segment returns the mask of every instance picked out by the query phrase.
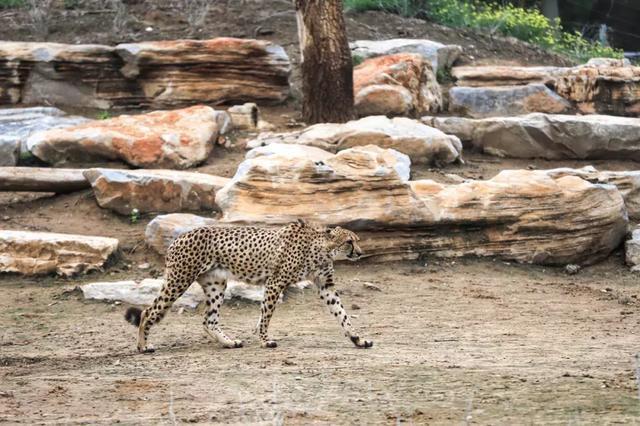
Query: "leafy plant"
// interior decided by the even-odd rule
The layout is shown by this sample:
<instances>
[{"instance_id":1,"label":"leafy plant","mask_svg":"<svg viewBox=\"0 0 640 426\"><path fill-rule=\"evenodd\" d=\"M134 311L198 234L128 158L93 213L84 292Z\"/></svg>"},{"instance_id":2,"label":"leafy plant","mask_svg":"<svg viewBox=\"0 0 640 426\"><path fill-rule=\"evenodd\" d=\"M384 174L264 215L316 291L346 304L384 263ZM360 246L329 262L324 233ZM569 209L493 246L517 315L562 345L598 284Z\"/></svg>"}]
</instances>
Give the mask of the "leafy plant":
<instances>
[{"instance_id":1,"label":"leafy plant","mask_svg":"<svg viewBox=\"0 0 640 426\"><path fill-rule=\"evenodd\" d=\"M112 118L112 117L109 111L105 110L101 111L97 114L97 119L100 120L104 120Z\"/></svg>"},{"instance_id":2,"label":"leafy plant","mask_svg":"<svg viewBox=\"0 0 640 426\"><path fill-rule=\"evenodd\" d=\"M360 65L365 59L365 57L361 55L357 54L353 54L352 56L352 60L353 64L354 67Z\"/></svg>"},{"instance_id":3,"label":"leafy plant","mask_svg":"<svg viewBox=\"0 0 640 426\"><path fill-rule=\"evenodd\" d=\"M408 16L425 16L437 23L458 28L468 28L516 38L537 45L554 52L566 55L579 62L584 62L593 57L603 57L622 58L623 51L585 39L579 32L564 32L559 19L551 22L539 10L517 7L509 3L505 5L497 3L481 3L472 1L458 0L345 0L345 6L349 9L357 11L370 10L383 10Z\"/></svg>"},{"instance_id":4,"label":"leafy plant","mask_svg":"<svg viewBox=\"0 0 640 426\"><path fill-rule=\"evenodd\" d=\"M25 5L25 1L23 0L0 0L0 9L6 9L23 7Z\"/></svg>"}]
</instances>

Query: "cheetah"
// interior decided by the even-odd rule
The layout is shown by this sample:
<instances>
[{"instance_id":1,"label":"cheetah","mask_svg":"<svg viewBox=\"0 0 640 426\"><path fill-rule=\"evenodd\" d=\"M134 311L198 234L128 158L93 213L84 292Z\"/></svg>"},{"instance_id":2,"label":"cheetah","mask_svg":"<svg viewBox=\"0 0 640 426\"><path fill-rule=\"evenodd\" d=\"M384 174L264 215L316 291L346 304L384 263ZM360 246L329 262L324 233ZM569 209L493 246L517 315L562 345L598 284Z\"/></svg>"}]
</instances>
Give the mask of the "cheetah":
<instances>
[{"instance_id":1,"label":"cheetah","mask_svg":"<svg viewBox=\"0 0 640 426\"><path fill-rule=\"evenodd\" d=\"M133 307L126 310L125 319L139 328L137 347L139 352L152 352L153 348L146 345L150 327L159 322L173 303L196 281L201 285L205 295L206 310L203 324L206 332L226 348L241 348L244 342L228 337L220 327L219 316L228 279L236 279L252 284L260 284L266 286L257 328L261 346L265 348L276 348L277 342L268 338L268 326L280 295L286 287L304 280L312 280L316 286L321 300L326 304L330 314L338 320L346 336L359 348L371 348L374 342L362 338L356 333L334 287L334 260L344 258L354 261L361 257L362 252L356 241L360 239L355 233L341 227L327 228L317 228L301 221L278 228L243 227L221 227L211 226L194 229L178 237L170 246L166 255L165 282L153 305L143 310Z\"/></svg>"}]
</instances>

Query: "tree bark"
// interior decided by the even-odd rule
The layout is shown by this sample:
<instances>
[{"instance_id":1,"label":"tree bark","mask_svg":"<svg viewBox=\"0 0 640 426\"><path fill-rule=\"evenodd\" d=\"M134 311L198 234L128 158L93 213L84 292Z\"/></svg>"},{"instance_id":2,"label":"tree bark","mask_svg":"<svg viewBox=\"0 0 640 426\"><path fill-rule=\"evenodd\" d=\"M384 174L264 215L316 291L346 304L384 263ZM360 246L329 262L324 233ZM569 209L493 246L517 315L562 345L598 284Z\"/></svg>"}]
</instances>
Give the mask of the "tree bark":
<instances>
[{"instance_id":1,"label":"tree bark","mask_svg":"<svg viewBox=\"0 0 640 426\"><path fill-rule=\"evenodd\" d=\"M354 117L353 68L351 54L346 34L342 0L294 0L297 18L301 57L303 103L302 113L304 121L310 124L325 122L346 122Z\"/></svg>"}]
</instances>

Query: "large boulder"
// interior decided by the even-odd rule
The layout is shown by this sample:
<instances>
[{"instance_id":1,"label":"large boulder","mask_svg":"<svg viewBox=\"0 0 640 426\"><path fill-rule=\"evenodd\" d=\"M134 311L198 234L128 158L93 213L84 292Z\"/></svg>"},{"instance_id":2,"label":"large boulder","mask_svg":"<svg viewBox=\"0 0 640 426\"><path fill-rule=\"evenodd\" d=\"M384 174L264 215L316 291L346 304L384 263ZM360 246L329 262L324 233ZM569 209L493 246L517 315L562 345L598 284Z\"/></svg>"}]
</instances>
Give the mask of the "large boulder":
<instances>
[{"instance_id":1,"label":"large boulder","mask_svg":"<svg viewBox=\"0 0 640 426\"><path fill-rule=\"evenodd\" d=\"M571 69L556 79L555 90L559 95L576 104L580 112L586 114L607 114L640 117L640 67L625 66L621 67L591 66L582 66Z\"/></svg>"},{"instance_id":2,"label":"large boulder","mask_svg":"<svg viewBox=\"0 0 640 426\"><path fill-rule=\"evenodd\" d=\"M233 226L249 223L274 226L301 218L318 225L340 225L353 229L360 234L365 255L379 260L400 259L413 259L429 254L436 256L453 257L466 255L495 256L520 262L559 265L571 263L592 263L605 257L620 244L625 234L628 219L621 193L612 185L593 184L575 176L555 177L543 171L504 171L489 181L473 181L452 185L446 185L427 180L405 182L383 156L371 153L346 150L327 160L316 162L308 159L274 155L254 158L243 163L235 176L218 194L216 201L224 213L220 220L181 215L171 215L154 220L147 229L147 242L161 252L180 232L200 225Z\"/></svg>"},{"instance_id":3,"label":"large boulder","mask_svg":"<svg viewBox=\"0 0 640 426\"><path fill-rule=\"evenodd\" d=\"M255 139L247 143L247 148L254 148L275 143L290 143L317 147L333 153L356 146L371 145L393 149L409 156L413 164L434 164L440 166L462 160L462 145L458 137L447 135L438 130L425 125L416 120L400 117L390 119L383 116L371 116L342 124L326 123L316 124L298 132L280 133L267 133L261 134Z\"/></svg>"},{"instance_id":4,"label":"large boulder","mask_svg":"<svg viewBox=\"0 0 640 426\"><path fill-rule=\"evenodd\" d=\"M426 123L470 142L476 147L489 154L503 157L561 159L615 159L640 161L640 119L600 115L572 116L533 113L528 115L513 117L497 117L474 120L444 117L440 118L424 118Z\"/></svg>"},{"instance_id":5,"label":"large boulder","mask_svg":"<svg viewBox=\"0 0 640 426\"><path fill-rule=\"evenodd\" d=\"M475 118L480 118L498 116L509 116L525 114L534 112L553 113L563 113L571 110L571 104L543 84L531 84L523 86L470 87L452 87L449 92L449 109L451 113L463 115Z\"/></svg>"},{"instance_id":6,"label":"large boulder","mask_svg":"<svg viewBox=\"0 0 640 426\"><path fill-rule=\"evenodd\" d=\"M413 259L426 254L437 256L496 256L517 261L545 264L592 263L606 256L620 244L626 232L627 216L623 199L615 186L594 184L574 176L554 177L542 171L504 171L489 181L471 181L454 185L444 185L429 180L404 182L382 156L346 150L327 160L318 163L308 159L274 155L247 160L240 166L236 175L217 195L216 200L223 212L221 223L232 224L254 223L276 225L302 218L321 225L341 225L359 232L365 255L379 260L396 259Z\"/></svg>"},{"instance_id":7,"label":"large boulder","mask_svg":"<svg viewBox=\"0 0 640 426\"><path fill-rule=\"evenodd\" d=\"M369 59L354 68L354 91L356 112L359 116L382 115L418 116L428 112L434 113L439 111L443 105L441 89L427 61L417 54L397 54Z\"/></svg>"},{"instance_id":8,"label":"large boulder","mask_svg":"<svg viewBox=\"0 0 640 426\"><path fill-rule=\"evenodd\" d=\"M118 240L112 238L39 232L0 230L0 272L11 272L26 275L32 275L54 273L65 276L97 270L99 271L118 246Z\"/></svg>"},{"instance_id":9,"label":"large boulder","mask_svg":"<svg viewBox=\"0 0 640 426\"><path fill-rule=\"evenodd\" d=\"M156 111L148 114L132 115L122 115L111 119L94 121L76 126L33 133L27 140L28 149L37 157L46 162L54 165L101 160L122 160L134 166L148 168L188 168L204 161L210 154L221 130L227 127L229 118L226 112L217 111L207 106L196 106L185 109L168 111Z\"/></svg>"},{"instance_id":10,"label":"large boulder","mask_svg":"<svg viewBox=\"0 0 640 426\"><path fill-rule=\"evenodd\" d=\"M67 127L80 124L90 120L83 117L73 116L68 116L64 111L51 107L33 107L31 108L22 108L0 109L0 166L14 166L18 163L21 152L26 152L26 146L23 146L27 138L34 132L56 128Z\"/></svg>"},{"instance_id":11,"label":"large boulder","mask_svg":"<svg viewBox=\"0 0 640 426\"><path fill-rule=\"evenodd\" d=\"M161 108L192 105L196 103L218 104L232 101L283 102L289 93L288 77L290 72L290 62L283 48L267 41L229 38L218 38L210 40L189 40L157 41L122 44L116 46L90 45L74 45L50 43L0 42L0 104L35 103L106 109L119 108Z\"/></svg>"},{"instance_id":12,"label":"large boulder","mask_svg":"<svg viewBox=\"0 0 640 426\"><path fill-rule=\"evenodd\" d=\"M388 40L358 40L350 43L351 50L353 55L365 59L372 57L391 55L399 53L411 53L418 54L430 63L431 69L437 71L449 69L462 54L462 48L457 45L447 45L429 40L423 39L390 39Z\"/></svg>"},{"instance_id":13,"label":"large boulder","mask_svg":"<svg viewBox=\"0 0 640 426\"><path fill-rule=\"evenodd\" d=\"M123 170L98 168L85 171L84 176L90 182L99 205L121 214L128 215L135 208L141 213L156 212L171 212L203 210L214 211L218 209L215 203L215 194L230 179L201 173L167 170Z\"/></svg>"}]
</instances>

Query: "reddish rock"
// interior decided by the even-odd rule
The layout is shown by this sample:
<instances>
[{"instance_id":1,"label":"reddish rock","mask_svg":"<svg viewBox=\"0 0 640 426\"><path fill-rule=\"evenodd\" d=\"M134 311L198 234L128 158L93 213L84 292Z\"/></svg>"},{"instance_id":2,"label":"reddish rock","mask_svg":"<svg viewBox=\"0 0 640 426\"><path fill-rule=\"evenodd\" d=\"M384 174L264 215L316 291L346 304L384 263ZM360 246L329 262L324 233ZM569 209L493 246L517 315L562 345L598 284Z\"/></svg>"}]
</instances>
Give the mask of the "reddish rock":
<instances>
[{"instance_id":1,"label":"reddish rock","mask_svg":"<svg viewBox=\"0 0 640 426\"><path fill-rule=\"evenodd\" d=\"M56 165L97 160L122 160L134 166L148 168L187 168L202 162L208 157L221 130L225 128L229 119L226 112L217 111L207 106L196 106L186 109L170 111L159 111L138 115L123 115L109 120L99 120L76 126L39 132L31 135L27 141L27 146L32 153L43 161Z\"/></svg>"},{"instance_id":2,"label":"reddish rock","mask_svg":"<svg viewBox=\"0 0 640 426\"><path fill-rule=\"evenodd\" d=\"M376 115L400 115L417 116L429 112L438 112L442 107L442 96L441 91L429 63L419 54L403 53L372 58L365 61L354 69L354 89L356 110L359 116Z\"/></svg>"}]
</instances>

